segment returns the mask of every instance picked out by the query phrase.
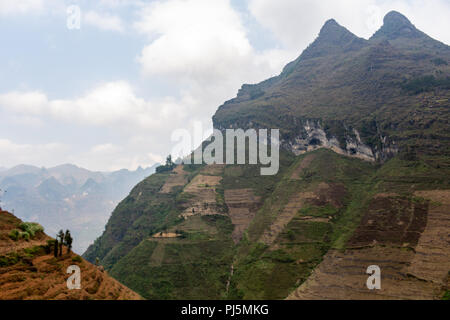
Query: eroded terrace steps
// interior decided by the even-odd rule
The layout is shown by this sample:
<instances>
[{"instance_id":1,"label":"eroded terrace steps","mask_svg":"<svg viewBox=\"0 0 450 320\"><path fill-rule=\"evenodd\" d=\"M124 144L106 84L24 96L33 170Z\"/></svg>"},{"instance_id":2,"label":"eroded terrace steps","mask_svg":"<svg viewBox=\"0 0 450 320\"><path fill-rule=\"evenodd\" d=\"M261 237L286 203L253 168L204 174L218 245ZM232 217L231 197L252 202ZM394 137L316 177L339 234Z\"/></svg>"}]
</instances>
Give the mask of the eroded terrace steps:
<instances>
[{"instance_id":1,"label":"eroded terrace steps","mask_svg":"<svg viewBox=\"0 0 450 320\"><path fill-rule=\"evenodd\" d=\"M187 202L186 209L180 214L185 219L191 216L198 215L207 215L224 214L217 204L217 194L216 189L223 177L217 174L221 174L223 170L223 166L219 165L212 166L207 166L197 175L194 178L183 190L184 193L190 195L190 198Z\"/></svg>"},{"instance_id":2,"label":"eroded terrace steps","mask_svg":"<svg viewBox=\"0 0 450 320\"><path fill-rule=\"evenodd\" d=\"M243 235L245 231L248 227L255 216L257 210L261 201L261 197L254 195L253 189L233 189L229 190L225 190L224 197L225 195L225 201L228 207L228 213L232 221L234 228L232 235L233 240L236 244L241 240Z\"/></svg>"},{"instance_id":3,"label":"eroded terrace steps","mask_svg":"<svg viewBox=\"0 0 450 320\"><path fill-rule=\"evenodd\" d=\"M172 192L173 187L181 187L185 185L188 181L187 182L187 177L188 173L183 169L183 165L178 165L172 172L170 176L167 179L163 186L159 192L159 193L166 194Z\"/></svg>"},{"instance_id":4,"label":"eroded terrace steps","mask_svg":"<svg viewBox=\"0 0 450 320\"><path fill-rule=\"evenodd\" d=\"M388 194L375 196L371 202L366 215L348 243L345 251L330 250L325 256L323 260L308 279L297 289L289 295L288 299L439 299L443 288L448 280L447 276L450 269L450 245L448 231L450 227L450 190L417 192L416 195L427 199L423 201ZM378 265L381 269L381 290L369 290L366 286L367 275L366 270L369 265Z\"/></svg>"}]
</instances>

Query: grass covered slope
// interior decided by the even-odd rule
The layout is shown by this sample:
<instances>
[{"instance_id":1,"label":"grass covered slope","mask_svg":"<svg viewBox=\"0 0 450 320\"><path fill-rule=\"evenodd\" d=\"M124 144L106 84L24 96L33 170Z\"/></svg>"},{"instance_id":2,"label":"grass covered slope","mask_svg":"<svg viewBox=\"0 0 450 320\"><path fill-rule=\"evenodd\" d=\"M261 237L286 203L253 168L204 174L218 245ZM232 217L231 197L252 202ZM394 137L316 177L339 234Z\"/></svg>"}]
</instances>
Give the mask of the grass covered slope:
<instances>
[{"instance_id":1,"label":"grass covered slope","mask_svg":"<svg viewBox=\"0 0 450 320\"><path fill-rule=\"evenodd\" d=\"M296 157L283 153L282 167L278 175L269 177L259 176L256 166L189 166L179 167L172 173L157 174L148 178L135 188L123 204L133 203L127 210L119 206L110 219L116 223L107 226L105 233L87 253L92 257L98 256L113 276L146 298L155 299L283 299L308 280L315 269L334 252L346 252L366 247L370 249L376 240L382 248L388 246L401 247L411 253L404 264L413 259L428 221L428 205L416 193L428 190L449 189L448 170L434 167L422 160L408 161L395 158L382 165L340 155L326 149L321 149ZM219 183L214 188L216 202L211 210L198 211L184 218L181 214L197 203L198 194L185 192L201 192L202 188L209 191L211 186L200 184L208 176ZM233 235L233 219L242 214L248 218L249 211L253 213L238 242ZM109 233L126 235L107 251L102 246ZM235 196L240 193L255 195L254 202ZM431 269L442 264L442 258L431 262ZM169 193L164 186L167 181L173 186ZM179 174L187 174L186 179L173 178ZM144 188L153 192L142 198ZM444 248L443 261L450 255ZM377 250L380 259L386 253ZM118 259L111 265L111 257ZM145 206L146 210L134 211ZM173 185L173 181L179 181L179 185ZM359 295L348 295L355 298Z\"/></svg>"},{"instance_id":2,"label":"grass covered slope","mask_svg":"<svg viewBox=\"0 0 450 320\"><path fill-rule=\"evenodd\" d=\"M446 284L450 258L448 243L439 242L438 234L445 238L446 202L437 207L431 205L440 193L450 189L449 76L450 48L418 31L405 17L395 12L387 15L380 31L369 40L359 39L334 21L327 22L316 41L295 61L286 66L281 75L256 85L244 85L236 97L220 107L213 119L215 128L280 128L282 143L279 173L273 176L261 176L257 165L184 165L161 171L138 184L114 211L103 234L84 255L90 262L98 258L111 274L147 299L256 299L317 298L391 299L438 298ZM394 280L388 285L393 291L382 296L365 292L365 264L369 261L379 262L384 256L389 258L383 267L397 271L388 274ZM333 268L348 276L349 285L340 287L339 278ZM317 294L331 286L328 296ZM396 285L401 280L406 286Z\"/></svg>"},{"instance_id":3,"label":"grass covered slope","mask_svg":"<svg viewBox=\"0 0 450 320\"><path fill-rule=\"evenodd\" d=\"M323 149L299 157L276 186L274 191L266 200L248 229L246 241L242 242L237 252L234 264L235 272L228 298L261 299L283 299L300 283L307 279L310 273L321 260L323 256L331 247L341 245L358 225L370 187L370 181L376 170L376 166L366 162L341 156L327 150Z\"/></svg>"},{"instance_id":4,"label":"grass covered slope","mask_svg":"<svg viewBox=\"0 0 450 320\"><path fill-rule=\"evenodd\" d=\"M9 300L97 300L101 299L110 300L124 299L128 300L142 299L139 295L108 276L106 272L91 264L72 252L68 254L65 247L62 256L54 257L52 249L48 242L52 240L40 229L33 232L33 230L23 231L33 233L28 237L14 238L12 231L22 229L24 225L30 227L31 224L24 223L13 215L4 211L0 211L0 300ZM66 271L70 265L76 265L80 267L81 273L81 290L68 290L66 282L69 276Z\"/></svg>"}]
</instances>

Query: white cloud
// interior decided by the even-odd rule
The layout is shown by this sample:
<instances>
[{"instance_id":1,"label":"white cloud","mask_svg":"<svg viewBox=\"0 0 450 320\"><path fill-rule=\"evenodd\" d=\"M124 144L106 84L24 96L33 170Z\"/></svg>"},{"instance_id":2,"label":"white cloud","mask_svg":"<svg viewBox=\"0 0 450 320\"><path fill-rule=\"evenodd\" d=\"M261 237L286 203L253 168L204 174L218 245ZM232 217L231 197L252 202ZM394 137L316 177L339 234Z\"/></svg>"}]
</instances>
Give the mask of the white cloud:
<instances>
[{"instance_id":1,"label":"white cloud","mask_svg":"<svg viewBox=\"0 0 450 320\"><path fill-rule=\"evenodd\" d=\"M134 27L148 41L137 55L137 61L145 77L139 79L141 88L152 94L152 83L163 82L171 94L162 98L143 98L128 81L106 82L95 87L80 96L62 99L51 99L46 91L11 91L0 95L0 108L7 117L8 125L23 126L32 133L52 125L69 124L71 133L59 132L61 141L67 145L47 143L34 136L40 143L18 144L6 139L0 140L0 155L10 162L0 164L10 166L22 162L48 166L54 164L70 162L95 170L108 170L150 165L156 161L160 162L171 151L173 144L170 139L173 130L181 128L190 129L194 121L202 122L205 130L211 129L211 117L219 105L233 97L243 83L254 83L279 73L285 64L296 58L307 45L312 42L327 19L333 18L359 36L368 37L381 26L384 14L393 9L403 12L418 28L438 39L450 44L449 2L445 0L393 0L344 0L340 1L324 0L248 0L250 17L235 10L229 0L172 0L148 2L137 0L101 0L98 4L82 6L84 22L101 29L121 32L125 31L125 23L118 16L125 17L127 8L138 12L138 19ZM0 0L0 15L39 12L50 8L49 3L65 4L58 0L24 0L8 1ZM256 50L249 38L249 29L254 27L254 19L266 30L272 33L279 43L265 50ZM86 131L97 133L101 138L78 142L78 148L72 145L76 139L68 136Z\"/></svg>"},{"instance_id":2,"label":"white cloud","mask_svg":"<svg viewBox=\"0 0 450 320\"><path fill-rule=\"evenodd\" d=\"M11 14L22 14L30 12L35 12L33 13L40 12L44 7L44 1L42 0L0 0L0 14L8 15Z\"/></svg>"},{"instance_id":3,"label":"white cloud","mask_svg":"<svg viewBox=\"0 0 450 320\"><path fill-rule=\"evenodd\" d=\"M37 91L25 92L11 92L0 95L0 107L12 112L26 115L43 116L50 116L58 120L94 126L113 126L121 128L139 128L143 129L152 128L162 128L164 121L173 121L178 117L187 116L179 106L188 100L175 101L171 98L150 102L136 96L132 87L126 82L120 81L102 84L80 97L72 99L49 100L45 94Z\"/></svg>"},{"instance_id":4,"label":"white cloud","mask_svg":"<svg viewBox=\"0 0 450 320\"><path fill-rule=\"evenodd\" d=\"M83 14L84 22L89 25L96 27L102 30L111 31L124 32L124 25L120 17L106 13L99 13L95 11L89 11Z\"/></svg>"},{"instance_id":5,"label":"white cloud","mask_svg":"<svg viewBox=\"0 0 450 320\"><path fill-rule=\"evenodd\" d=\"M390 1L380 0L343 0L339 1L329 0L280 0L276 1L266 0L249 0L249 10L259 23L272 32L276 38L281 40L286 47L297 50L298 54L310 43L314 40L325 21L332 18L336 19L339 23L361 37L368 38L382 25L384 15L391 10L397 10L405 15L420 29L431 36L448 43L450 39L450 20L446 17L450 16L450 2L446 0L432 0L428 1L416 0L407 1L403 0Z\"/></svg>"},{"instance_id":6,"label":"white cloud","mask_svg":"<svg viewBox=\"0 0 450 320\"><path fill-rule=\"evenodd\" d=\"M133 140L140 139L144 140L143 137L133 137L123 145L119 145L110 143L95 145L88 150L79 154L68 157L67 161L79 164L82 167L86 167L94 170L103 171L114 171L126 168L134 170L140 166L143 167L147 167L157 163L162 163L164 158L163 156L149 152L154 142L148 140L148 136L145 140L145 143L139 144L134 143Z\"/></svg>"},{"instance_id":7,"label":"white cloud","mask_svg":"<svg viewBox=\"0 0 450 320\"><path fill-rule=\"evenodd\" d=\"M149 101L137 96L129 83L121 81L102 84L82 96L71 99L63 99L53 100L48 98L46 94L38 91L22 92L17 91L4 94L0 94L0 110L7 112L10 118L15 117L19 119L29 118L44 123L49 123L53 120L62 124L66 123L77 131L70 133L61 132L61 140L83 131L88 127L99 132L107 132L113 130L124 140L119 143L109 141L91 146L93 142L89 140L84 141L83 151L72 149L70 153L55 154L51 160L59 159L59 163L74 163L91 169L100 170L127 168L134 169L138 166L148 166L164 158L172 150L171 134L174 129L188 127L197 120L210 124L210 114L203 115L199 107L198 100L187 94L182 95L179 99L170 97ZM33 162L41 153L37 153L28 159L20 154L32 154L28 153L9 153L8 158L13 163L19 163L23 162L40 165L47 165L48 157L43 157L41 162Z\"/></svg>"},{"instance_id":8,"label":"white cloud","mask_svg":"<svg viewBox=\"0 0 450 320\"><path fill-rule=\"evenodd\" d=\"M128 6L141 6L145 5L145 2L140 0L100 0L100 5L108 7L113 7L113 8L117 7Z\"/></svg>"},{"instance_id":9,"label":"white cloud","mask_svg":"<svg viewBox=\"0 0 450 320\"><path fill-rule=\"evenodd\" d=\"M153 3L142 10L141 19L135 26L141 32L147 34L152 42L143 49L139 59L144 72L148 76L162 76L181 81L194 82L201 85L221 85L232 82L235 91L237 82L252 82L260 80L274 72L274 62L266 59L264 53L255 52L247 37L247 32L238 13L232 7L229 0L169 0L169 1ZM278 70L282 68L277 64Z\"/></svg>"},{"instance_id":10,"label":"white cloud","mask_svg":"<svg viewBox=\"0 0 450 320\"><path fill-rule=\"evenodd\" d=\"M201 121L206 129L211 129L211 118L218 107L225 101L235 96L242 84L258 82L279 73L284 65L296 57L296 53L275 49L260 52L254 49L250 42L241 16L231 5L229 0L169 0L148 5L140 11L140 19L135 25L136 29L148 37L149 43L142 51L138 59L144 75L154 81L165 79L173 86L174 95L181 95L183 99L183 118L186 122ZM171 129L184 128L188 125L177 126L170 122Z\"/></svg>"},{"instance_id":11,"label":"white cloud","mask_svg":"<svg viewBox=\"0 0 450 320\"><path fill-rule=\"evenodd\" d=\"M0 16L10 17L14 17L20 15L37 15L50 13L51 14L58 14L65 13L66 4L61 0L0 0Z\"/></svg>"},{"instance_id":12,"label":"white cloud","mask_svg":"<svg viewBox=\"0 0 450 320\"><path fill-rule=\"evenodd\" d=\"M7 167L11 167L22 163L26 164L35 163L35 164L46 163L50 165L54 165L61 164L56 161L68 151L68 147L60 143L36 144L19 144L7 139L0 139L0 153L1 165ZM55 155L57 156L55 160Z\"/></svg>"}]
</instances>

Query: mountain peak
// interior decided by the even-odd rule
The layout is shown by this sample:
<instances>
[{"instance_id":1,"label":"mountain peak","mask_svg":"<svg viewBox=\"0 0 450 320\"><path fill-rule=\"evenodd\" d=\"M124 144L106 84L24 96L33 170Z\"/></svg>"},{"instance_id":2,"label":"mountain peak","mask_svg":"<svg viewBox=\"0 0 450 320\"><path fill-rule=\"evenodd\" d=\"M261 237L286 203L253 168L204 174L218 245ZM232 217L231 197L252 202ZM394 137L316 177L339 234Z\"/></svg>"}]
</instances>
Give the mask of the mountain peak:
<instances>
[{"instance_id":1,"label":"mountain peak","mask_svg":"<svg viewBox=\"0 0 450 320\"><path fill-rule=\"evenodd\" d=\"M400 13L396 11L391 11L387 13L384 18L384 24L400 24L412 26L412 24L407 17Z\"/></svg>"},{"instance_id":2,"label":"mountain peak","mask_svg":"<svg viewBox=\"0 0 450 320\"><path fill-rule=\"evenodd\" d=\"M330 19L326 21L324 25L321 29L320 34L326 33L336 29L343 28L343 27L338 24L335 19Z\"/></svg>"},{"instance_id":3,"label":"mountain peak","mask_svg":"<svg viewBox=\"0 0 450 320\"><path fill-rule=\"evenodd\" d=\"M303 53L301 57L304 59L307 58L313 58L336 53L348 50L357 49L363 46L364 40L359 38L347 29L339 24L333 19L329 19L321 29L318 37Z\"/></svg>"},{"instance_id":4,"label":"mountain peak","mask_svg":"<svg viewBox=\"0 0 450 320\"><path fill-rule=\"evenodd\" d=\"M410 21L409 19L402 14L396 11L389 11L384 18L383 22L383 26L376 32L372 38L384 38L390 40L402 37L403 38L417 38L425 35L417 29Z\"/></svg>"},{"instance_id":5,"label":"mountain peak","mask_svg":"<svg viewBox=\"0 0 450 320\"><path fill-rule=\"evenodd\" d=\"M327 21L326 21L320 31L319 36L317 40L321 40L328 41L336 43L337 42L342 42L342 40L348 40L351 38L357 38L356 36L344 27L337 23L335 19L331 19Z\"/></svg>"}]
</instances>

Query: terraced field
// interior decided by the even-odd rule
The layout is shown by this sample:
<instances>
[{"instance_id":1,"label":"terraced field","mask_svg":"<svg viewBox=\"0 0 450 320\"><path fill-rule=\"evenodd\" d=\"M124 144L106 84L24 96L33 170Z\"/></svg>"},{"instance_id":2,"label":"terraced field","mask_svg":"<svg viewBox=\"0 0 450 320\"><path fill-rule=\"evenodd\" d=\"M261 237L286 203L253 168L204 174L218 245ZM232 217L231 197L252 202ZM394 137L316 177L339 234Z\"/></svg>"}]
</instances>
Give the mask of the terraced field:
<instances>
[{"instance_id":1,"label":"terraced field","mask_svg":"<svg viewBox=\"0 0 450 320\"><path fill-rule=\"evenodd\" d=\"M449 214L450 190L436 190L434 191L419 191L415 193L420 199L412 199L393 194L378 194L374 196L368 211L354 235L349 241L347 250L341 251L332 250L326 254L323 260L306 282L290 294L288 299L433 299L441 297L443 289L446 285L448 273L450 269ZM381 270L381 290L368 290L366 284L367 277L366 270L369 265L378 265Z\"/></svg>"}]
</instances>

